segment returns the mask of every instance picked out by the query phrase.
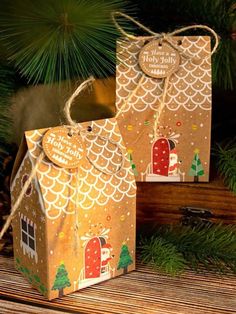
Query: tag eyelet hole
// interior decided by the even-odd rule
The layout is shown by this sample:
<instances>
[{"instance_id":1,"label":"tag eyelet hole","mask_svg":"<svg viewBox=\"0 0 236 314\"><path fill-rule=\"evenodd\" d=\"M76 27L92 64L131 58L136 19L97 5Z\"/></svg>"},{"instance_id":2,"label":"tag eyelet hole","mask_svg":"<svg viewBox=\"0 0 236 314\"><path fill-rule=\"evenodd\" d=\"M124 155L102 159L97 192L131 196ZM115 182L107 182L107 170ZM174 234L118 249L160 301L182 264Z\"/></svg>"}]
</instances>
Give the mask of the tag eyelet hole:
<instances>
[{"instance_id":1,"label":"tag eyelet hole","mask_svg":"<svg viewBox=\"0 0 236 314\"><path fill-rule=\"evenodd\" d=\"M162 43L160 41L158 45L160 47L162 47Z\"/></svg>"},{"instance_id":2,"label":"tag eyelet hole","mask_svg":"<svg viewBox=\"0 0 236 314\"><path fill-rule=\"evenodd\" d=\"M178 40L177 43L179 46L182 45L182 40Z\"/></svg>"},{"instance_id":3,"label":"tag eyelet hole","mask_svg":"<svg viewBox=\"0 0 236 314\"><path fill-rule=\"evenodd\" d=\"M68 137L72 137L72 133L70 132L68 132L67 135Z\"/></svg>"},{"instance_id":4,"label":"tag eyelet hole","mask_svg":"<svg viewBox=\"0 0 236 314\"><path fill-rule=\"evenodd\" d=\"M92 127L90 126L88 126L87 129L88 132L92 132Z\"/></svg>"}]
</instances>

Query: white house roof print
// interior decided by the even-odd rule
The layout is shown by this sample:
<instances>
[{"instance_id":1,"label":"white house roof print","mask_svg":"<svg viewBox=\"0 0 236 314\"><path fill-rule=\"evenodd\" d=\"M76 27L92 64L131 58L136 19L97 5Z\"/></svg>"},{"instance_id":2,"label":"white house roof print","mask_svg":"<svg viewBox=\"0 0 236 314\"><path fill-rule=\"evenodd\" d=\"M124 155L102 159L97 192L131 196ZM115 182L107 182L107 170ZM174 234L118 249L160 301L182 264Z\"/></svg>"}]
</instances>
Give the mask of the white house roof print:
<instances>
[{"instance_id":1,"label":"white house roof print","mask_svg":"<svg viewBox=\"0 0 236 314\"><path fill-rule=\"evenodd\" d=\"M166 105L168 109L173 111L178 110L182 105L187 111L192 111L199 107L205 110L211 110L211 68L210 45L210 38L206 36L187 36L182 37L174 37L173 41L177 42L180 38L183 43L179 47L183 54L180 53L181 59L179 70L175 73L171 75L166 100ZM116 91L117 97L116 105L119 110L131 92L137 86L139 81L143 74L138 63L138 57L140 50L144 44L144 40L125 40L118 42L118 61L116 75ZM135 95L130 99L129 104L122 108L125 112L131 109L138 111L143 111L150 107L153 110L158 110L159 105L158 101L163 90L163 80L145 76L145 79ZM187 54L190 58L186 57L182 56Z\"/></svg>"},{"instance_id":2,"label":"white house roof print","mask_svg":"<svg viewBox=\"0 0 236 314\"><path fill-rule=\"evenodd\" d=\"M103 136L99 138L91 135L86 137L86 144L87 154L92 162L91 164L86 158L84 163L77 169L67 169L58 167L46 158L42 162L39 166L37 174L46 214L49 219L56 219L62 214L73 214L75 209L75 203L77 199L77 207L86 210L90 209L97 205L104 206L111 200L115 202L121 201L125 196L130 198L135 197L136 191L136 187L134 178L126 152L115 119L107 119L94 121L90 123L83 123L84 127L91 126L94 134ZM30 131L26 132L26 139L29 150L29 155L32 163L34 164L42 149L41 143L43 135L47 129L40 130ZM114 172L119 169L121 158L120 150L117 146L103 138L102 137L108 137L119 144L123 151L125 161L121 170L114 174L110 175L104 173L96 169L92 164L94 162L105 171L108 169Z\"/></svg>"}]
</instances>

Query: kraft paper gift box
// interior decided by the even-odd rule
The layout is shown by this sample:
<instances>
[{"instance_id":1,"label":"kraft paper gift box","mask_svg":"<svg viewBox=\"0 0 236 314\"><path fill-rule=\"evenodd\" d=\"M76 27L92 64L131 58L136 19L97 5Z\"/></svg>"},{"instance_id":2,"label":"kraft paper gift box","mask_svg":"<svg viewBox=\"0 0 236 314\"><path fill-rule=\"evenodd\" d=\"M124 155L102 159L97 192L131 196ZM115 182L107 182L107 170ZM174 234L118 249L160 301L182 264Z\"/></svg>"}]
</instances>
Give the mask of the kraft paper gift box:
<instances>
[{"instance_id":1,"label":"kraft paper gift box","mask_svg":"<svg viewBox=\"0 0 236 314\"><path fill-rule=\"evenodd\" d=\"M82 154L78 168L59 167L45 156L39 165L35 177L26 192L13 220L14 254L16 268L46 297L50 300L83 288L120 275L135 268L135 224L136 190L135 180L115 118L82 123L82 128L92 130L91 136L88 131L84 139L85 150ZM26 132L13 169L13 180L11 185L12 203L14 204L42 150L42 141L48 131L46 146L52 144L55 158L61 163L66 163L66 159L76 154L76 150L63 147L69 137L67 128L62 126L57 128L35 130ZM123 150L123 162L121 166L121 154ZM61 137L59 142L56 131Z\"/></svg>"},{"instance_id":2,"label":"kraft paper gift box","mask_svg":"<svg viewBox=\"0 0 236 314\"><path fill-rule=\"evenodd\" d=\"M168 39L170 43L156 39L146 40L144 36L136 39L121 39L117 44L116 97L116 103L118 114L118 122L137 181L160 181L164 182L177 181L209 181L210 147L211 125L211 88L211 53L210 36L172 36ZM177 68L170 68L169 80L166 84L166 78L158 78L165 73L165 65ZM171 50L162 52L162 45ZM166 87L166 93L162 108L163 93Z\"/></svg>"}]
</instances>

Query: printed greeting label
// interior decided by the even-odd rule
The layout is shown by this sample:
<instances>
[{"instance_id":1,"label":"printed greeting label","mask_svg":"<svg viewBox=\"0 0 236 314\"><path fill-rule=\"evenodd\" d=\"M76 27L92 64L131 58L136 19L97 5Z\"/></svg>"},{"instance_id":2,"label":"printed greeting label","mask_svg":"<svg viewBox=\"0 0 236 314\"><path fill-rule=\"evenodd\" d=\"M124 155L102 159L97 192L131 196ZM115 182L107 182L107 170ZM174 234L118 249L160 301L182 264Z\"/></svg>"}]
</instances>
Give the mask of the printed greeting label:
<instances>
[{"instance_id":1,"label":"printed greeting label","mask_svg":"<svg viewBox=\"0 0 236 314\"><path fill-rule=\"evenodd\" d=\"M160 40L153 40L144 46L141 50L139 56L139 65L143 72L149 76L156 78L164 78L169 76L178 70L180 62L180 56L178 52L166 42L160 42Z\"/></svg>"},{"instance_id":2,"label":"printed greeting label","mask_svg":"<svg viewBox=\"0 0 236 314\"><path fill-rule=\"evenodd\" d=\"M61 167L66 168L74 168L78 167L84 156L85 149L82 140L80 136L76 134L70 134L68 129L65 127L57 127L48 130L44 136L42 143L43 149L46 155L52 162Z\"/></svg>"}]
</instances>

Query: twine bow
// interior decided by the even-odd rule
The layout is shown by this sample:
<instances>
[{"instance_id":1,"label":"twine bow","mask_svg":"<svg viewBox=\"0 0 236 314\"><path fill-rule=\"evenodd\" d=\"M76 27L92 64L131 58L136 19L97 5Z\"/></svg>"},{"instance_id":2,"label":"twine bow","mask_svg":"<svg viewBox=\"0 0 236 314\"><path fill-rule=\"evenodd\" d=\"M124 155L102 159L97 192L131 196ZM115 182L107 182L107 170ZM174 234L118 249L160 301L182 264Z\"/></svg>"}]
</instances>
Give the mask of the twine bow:
<instances>
[{"instance_id":1,"label":"twine bow","mask_svg":"<svg viewBox=\"0 0 236 314\"><path fill-rule=\"evenodd\" d=\"M168 33L158 33L154 32L150 29L134 19L130 16L126 14L119 12L112 12L112 18L114 23L117 28L123 36L130 40L144 39L147 40L153 39L160 40L160 43L167 42L170 46L176 50L185 58L190 59L194 62L196 58L184 52L178 44L172 40L172 37L179 34L191 29L204 29L211 33L215 39L215 44L211 52L211 55L215 53L217 48L219 44L219 37L215 31L209 27L201 24L186 26ZM165 105L166 98L170 79L171 75L164 78L163 91L161 97L159 101L159 107L156 113L153 127L154 141L157 137L157 127L160 122L160 118ZM151 35L149 36L137 36L127 33L120 25L117 21L117 17L123 17L129 20L135 24L141 29L145 31ZM118 118L123 111L126 106L132 98L137 92L141 86L143 82L146 77L147 76L143 73L137 85L129 95L120 108L117 112L116 117ZM140 132L139 138L142 134ZM135 143L138 139L136 137ZM204 58L205 60L208 56Z\"/></svg>"},{"instance_id":2,"label":"twine bow","mask_svg":"<svg viewBox=\"0 0 236 314\"><path fill-rule=\"evenodd\" d=\"M109 137L99 135L93 132L83 128L79 123L77 123L71 118L70 111L71 106L75 98L89 85L95 80L92 76L90 78L82 83L75 91L68 100L65 105L64 110L65 116L69 126L64 126L69 128L69 132L73 135L73 133L80 134L83 140L88 136L92 135L105 141L109 142L117 147L120 153L121 158L121 162L119 166L115 171L105 171L97 164L93 161L86 155L87 160L91 163L93 167L102 172L106 175L113 175L119 172L123 167L125 159L124 158L123 150L120 145ZM12 207L11 212L6 221L0 233L0 241L9 227L22 200L26 192L34 178L36 174L41 163L45 157L43 149L37 158L34 166L31 171L28 178L25 183L16 201ZM75 247L78 248L78 227L79 229L77 204L78 200L78 193L76 193L75 210L75 224L74 228L75 232ZM76 191L78 191L78 170L77 168L76 181Z\"/></svg>"},{"instance_id":3,"label":"twine bow","mask_svg":"<svg viewBox=\"0 0 236 314\"><path fill-rule=\"evenodd\" d=\"M163 39L168 40L172 37L179 34L191 29L204 29L211 33L214 36L215 40L215 44L212 50L211 55L214 54L219 44L219 37L215 31L211 28L205 25L200 24L192 25L184 27L181 28L168 33L157 33L153 31L136 20L130 16L121 12L113 12L112 15L112 19L115 25L122 35L127 38L132 40L143 39ZM116 17L123 17L129 20L145 31L151 35L149 36L136 36L128 33L121 27L117 21Z\"/></svg>"}]
</instances>

